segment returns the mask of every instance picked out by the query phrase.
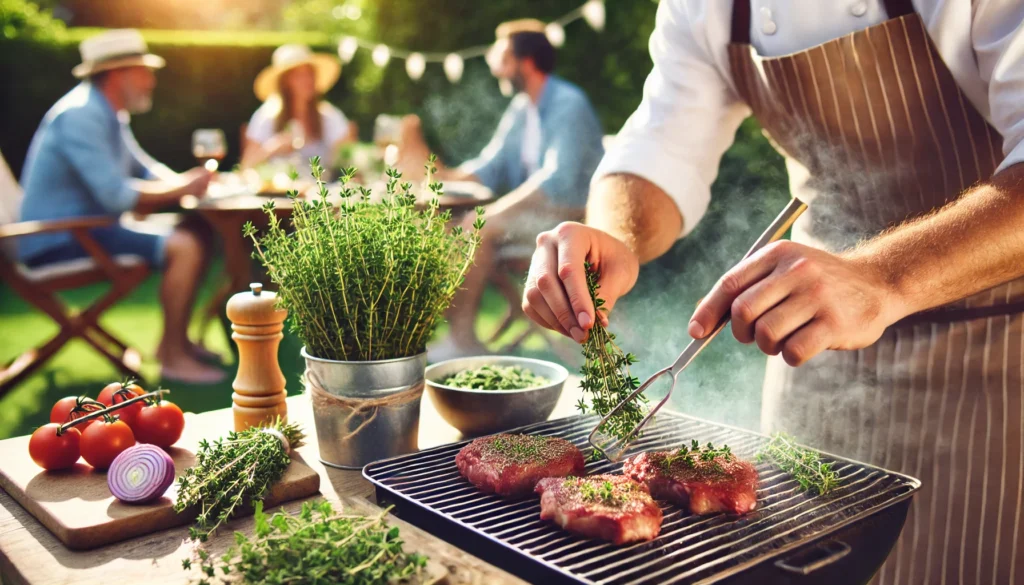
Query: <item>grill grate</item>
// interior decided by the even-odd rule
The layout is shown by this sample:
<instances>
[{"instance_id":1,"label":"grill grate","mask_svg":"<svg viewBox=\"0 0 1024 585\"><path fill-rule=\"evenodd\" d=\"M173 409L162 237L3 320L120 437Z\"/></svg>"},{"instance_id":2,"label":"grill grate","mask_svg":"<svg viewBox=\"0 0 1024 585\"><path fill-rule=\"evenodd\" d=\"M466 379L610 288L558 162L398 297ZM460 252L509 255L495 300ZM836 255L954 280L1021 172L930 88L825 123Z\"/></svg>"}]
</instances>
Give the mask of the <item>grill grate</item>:
<instances>
[{"instance_id":1,"label":"grill grate","mask_svg":"<svg viewBox=\"0 0 1024 585\"><path fill-rule=\"evenodd\" d=\"M696 516L661 501L664 517L660 536L651 542L619 546L570 534L551 523L539 521L539 501L535 498L513 501L480 492L460 476L453 458L466 441L368 465L363 475L377 487L378 498L393 501L400 516L410 504L426 509L432 520L440 517L461 527L461 538L485 539L493 543L492 553L506 557L520 555L523 562L539 564L566 582L613 584L681 584L713 582L780 555L843 528L882 509L910 498L921 484L913 478L841 458L823 455L840 475L840 485L828 498L801 493L791 476L768 464L759 464L758 510L742 517L728 515ZM736 455L749 461L767 438L751 432L669 412L660 415L630 449L629 455L652 449L666 449L694 439L728 444ZM566 438L589 454L586 438L598 418L577 416L529 426L513 431ZM587 465L588 473L621 473L621 465L604 461Z\"/></svg>"}]
</instances>

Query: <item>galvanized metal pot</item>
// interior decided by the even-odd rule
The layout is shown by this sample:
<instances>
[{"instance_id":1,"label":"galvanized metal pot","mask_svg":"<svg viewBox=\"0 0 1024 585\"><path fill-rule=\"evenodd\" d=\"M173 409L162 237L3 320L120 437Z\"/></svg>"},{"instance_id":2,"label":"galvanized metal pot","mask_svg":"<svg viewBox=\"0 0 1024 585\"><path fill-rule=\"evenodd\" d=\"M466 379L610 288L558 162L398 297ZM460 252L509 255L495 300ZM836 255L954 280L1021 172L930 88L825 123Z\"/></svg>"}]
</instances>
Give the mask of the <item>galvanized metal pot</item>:
<instances>
[{"instance_id":1,"label":"galvanized metal pot","mask_svg":"<svg viewBox=\"0 0 1024 585\"><path fill-rule=\"evenodd\" d=\"M312 404L321 462L329 466L346 469L359 469L371 462L417 451L420 407L424 384L426 354L390 360L353 362L322 359L309 355L304 346L300 352L306 363L305 382Z\"/></svg>"}]
</instances>

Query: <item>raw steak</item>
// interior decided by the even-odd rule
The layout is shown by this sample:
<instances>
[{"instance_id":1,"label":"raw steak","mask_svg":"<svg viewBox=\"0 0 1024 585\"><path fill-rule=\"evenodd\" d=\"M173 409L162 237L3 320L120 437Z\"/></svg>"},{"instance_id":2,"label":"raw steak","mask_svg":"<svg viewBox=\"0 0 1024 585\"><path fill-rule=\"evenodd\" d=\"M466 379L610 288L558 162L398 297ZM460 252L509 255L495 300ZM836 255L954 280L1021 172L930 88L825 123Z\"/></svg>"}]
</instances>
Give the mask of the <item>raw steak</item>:
<instances>
[{"instance_id":1,"label":"raw steak","mask_svg":"<svg viewBox=\"0 0 1024 585\"><path fill-rule=\"evenodd\" d=\"M539 480L548 477L562 477L570 475L582 475L585 471L584 457L577 447L564 439L542 436L500 434L476 439L461 450L456 457L456 463L461 474L482 491L505 496L523 496L531 493Z\"/></svg>"},{"instance_id":2,"label":"raw steak","mask_svg":"<svg viewBox=\"0 0 1024 585\"><path fill-rule=\"evenodd\" d=\"M642 453L624 462L623 471L625 475L648 486L651 493L655 498L664 499L688 509L695 514L702 515L724 512L743 514L754 510L756 506L757 471L751 463L740 459L729 452L716 451L710 456L703 456L707 450L682 448L676 451L654 451Z\"/></svg>"},{"instance_id":3,"label":"raw steak","mask_svg":"<svg viewBox=\"0 0 1024 585\"><path fill-rule=\"evenodd\" d=\"M586 536L606 540L618 545L634 542L651 540L657 536L661 528L662 511L652 499L645 486L620 475L597 475L588 477L546 478L537 483L536 491L541 494L541 520L552 520L565 529Z\"/></svg>"}]
</instances>

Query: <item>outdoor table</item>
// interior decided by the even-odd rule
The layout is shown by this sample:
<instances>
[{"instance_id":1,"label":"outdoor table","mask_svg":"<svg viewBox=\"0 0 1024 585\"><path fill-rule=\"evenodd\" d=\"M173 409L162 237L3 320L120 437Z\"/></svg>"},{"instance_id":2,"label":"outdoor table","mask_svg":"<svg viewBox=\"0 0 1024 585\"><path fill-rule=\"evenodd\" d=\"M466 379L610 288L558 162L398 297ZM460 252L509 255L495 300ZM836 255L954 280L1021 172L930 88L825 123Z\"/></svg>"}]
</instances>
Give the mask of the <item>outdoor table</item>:
<instances>
[{"instance_id":1,"label":"outdoor table","mask_svg":"<svg viewBox=\"0 0 1024 585\"><path fill-rule=\"evenodd\" d=\"M0 489L0 580L4 585L39 584L111 585L115 584L184 585L197 576L197 572L188 573L182 569L181 561L189 556L186 526L169 529L89 551L70 551L5 492ZM288 398L289 419L300 423L309 436L309 442L297 450L308 465L321 475L321 495L334 503L343 502L347 509L370 514L381 511L372 501L373 487L359 472L330 468L319 462L311 408L307 395ZM448 569L450 584L496 585L521 584L525 582L417 528L392 517L392 522L399 526L408 551L422 552ZM461 440L459 432L443 421L425 393L422 404L419 443L422 449ZM215 436L232 428L232 410L226 408L201 414L187 414L187 425L202 425ZM207 545L218 556L232 543L235 529L252 533L252 516L241 516L219 530ZM575 404L581 395L578 378L570 377L552 415L554 419L575 414ZM301 500L287 503L284 507L293 513L302 506ZM0 453L0 458L27 457L27 453ZM225 406L231 404L230 389L225 387L223 394Z\"/></svg>"}]
</instances>

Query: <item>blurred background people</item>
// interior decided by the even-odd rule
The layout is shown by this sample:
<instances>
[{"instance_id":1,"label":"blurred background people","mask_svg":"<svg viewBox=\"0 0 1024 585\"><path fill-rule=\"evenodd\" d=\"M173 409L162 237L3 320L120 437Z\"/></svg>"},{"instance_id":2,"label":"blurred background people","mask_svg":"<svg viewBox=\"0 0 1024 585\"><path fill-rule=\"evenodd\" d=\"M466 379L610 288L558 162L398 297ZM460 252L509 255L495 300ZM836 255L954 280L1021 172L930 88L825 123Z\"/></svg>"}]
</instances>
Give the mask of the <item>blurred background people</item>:
<instances>
[{"instance_id":1,"label":"blurred background people","mask_svg":"<svg viewBox=\"0 0 1024 585\"><path fill-rule=\"evenodd\" d=\"M339 79L341 68L340 60L330 55L314 53L307 47L297 44L286 44L274 50L271 64L259 73L254 83L254 92L263 103L255 112L248 123L241 162L244 167L252 167L268 161L283 160L293 164L302 173L311 157L319 155L325 168L330 169L340 146L357 139L357 126L345 117L341 110L324 100L323 96Z\"/></svg>"},{"instance_id":2,"label":"blurred background people","mask_svg":"<svg viewBox=\"0 0 1024 585\"><path fill-rule=\"evenodd\" d=\"M525 257L530 255L536 235L563 222L582 219L590 179L603 154L601 125L586 95L579 87L553 74L557 57L540 21L527 19L503 23L496 30L497 40L488 57L491 73L503 84L508 84L516 93L502 117L494 135L479 156L453 169L439 161L437 179L444 181L476 181L486 186L501 198L485 207L486 225L482 233L483 243L448 314L451 334L430 347L432 361L487 352L475 334L474 323L489 276L496 267L502 248L526 245ZM400 141L399 168L409 176L416 177L429 152L417 117L409 116L403 122ZM475 220L475 214L466 215L466 228Z\"/></svg>"},{"instance_id":3,"label":"blurred background people","mask_svg":"<svg viewBox=\"0 0 1024 585\"><path fill-rule=\"evenodd\" d=\"M124 212L151 213L177 204L184 195L204 196L212 174L200 167L178 175L143 152L128 127L129 115L149 112L156 81L154 70L164 67L164 59L150 53L141 34L134 30L110 30L84 40L80 46L82 61L72 72L83 81L64 96L47 112L32 140L21 177L24 193L21 214L23 220L48 220L92 216L121 216ZM90 230L91 237L109 254L141 256L151 267L163 270L160 298L164 314L163 333L157 352L164 379L202 383L216 382L224 378L223 372L201 360L216 357L187 339L187 328L208 257L202 236L182 226L164 234L149 233L117 225ZM18 256L27 266L36 267L90 256L69 232L54 232L22 238Z\"/></svg>"}]
</instances>

